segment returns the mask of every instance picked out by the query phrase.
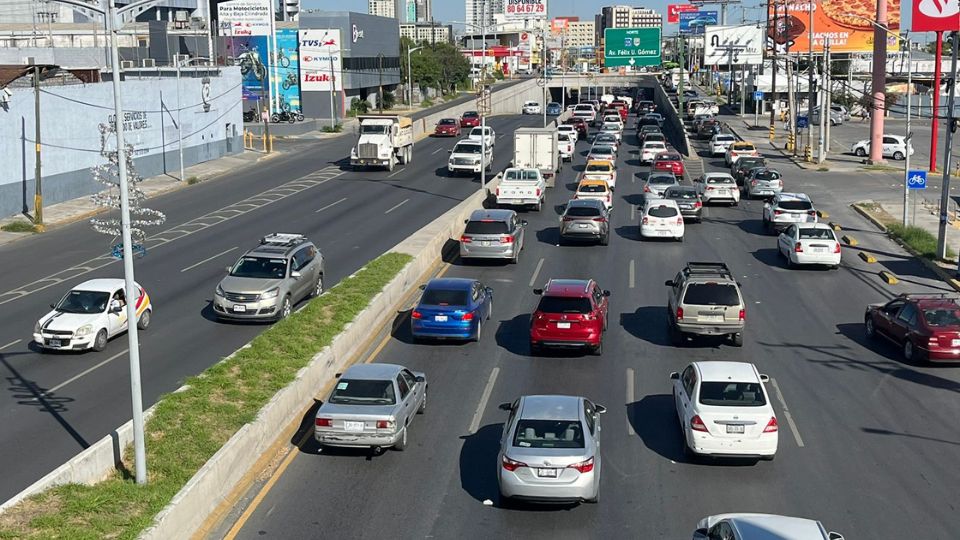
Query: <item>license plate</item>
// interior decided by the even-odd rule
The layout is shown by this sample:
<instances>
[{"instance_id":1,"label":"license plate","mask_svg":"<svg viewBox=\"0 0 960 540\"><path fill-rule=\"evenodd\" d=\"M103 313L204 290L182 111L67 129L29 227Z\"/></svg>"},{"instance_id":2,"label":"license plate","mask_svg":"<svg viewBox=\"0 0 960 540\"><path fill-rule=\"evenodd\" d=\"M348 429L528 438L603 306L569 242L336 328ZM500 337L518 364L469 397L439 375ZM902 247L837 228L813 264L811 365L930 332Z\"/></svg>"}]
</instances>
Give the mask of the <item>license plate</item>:
<instances>
[{"instance_id":1,"label":"license plate","mask_svg":"<svg viewBox=\"0 0 960 540\"><path fill-rule=\"evenodd\" d=\"M662 237L671 236L671 232L667 230L659 230L657 231L656 231L658 236L664 236Z\"/></svg>"},{"instance_id":2,"label":"license plate","mask_svg":"<svg viewBox=\"0 0 960 540\"><path fill-rule=\"evenodd\" d=\"M560 329L568 329L572 326L570 322L558 322L557 324L557 328Z\"/></svg>"},{"instance_id":3,"label":"license plate","mask_svg":"<svg viewBox=\"0 0 960 540\"><path fill-rule=\"evenodd\" d=\"M729 434L743 434L745 429L744 425L732 425L728 424L726 427L726 432Z\"/></svg>"},{"instance_id":4,"label":"license plate","mask_svg":"<svg viewBox=\"0 0 960 540\"><path fill-rule=\"evenodd\" d=\"M960 339L953 339L951 343L951 346L954 347L960 347Z\"/></svg>"},{"instance_id":5,"label":"license plate","mask_svg":"<svg viewBox=\"0 0 960 540\"><path fill-rule=\"evenodd\" d=\"M47 344L52 347L61 347L62 345L62 341L58 339L49 339L48 341L47 339Z\"/></svg>"},{"instance_id":6,"label":"license plate","mask_svg":"<svg viewBox=\"0 0 960 540\"><path fill-rule=\"evenodd\" d=\"M435 321L438 322L447 322L448 320L448 316L444 315L439 315L435 316Z\"/></svg>"},{"instance_id":7,"label":"license plate","mask_svg":"<svg viewBox=\"0 0 960 540\"><path fill-rule=\"evenodd\" d=\"M551 468L538 468L538 476L542 478L557 478L557 469Z\"/></svg>"},{"instance_id":8,"label":"license plate","mask_svg":"<svg viewBox=\"0 0 960 540\"><path fill-rule=\"evenodd\" d=\"M583 223L579 224L578 223L578 228L588 228L588 225L586 224L581 224Z\"/></svg>"},{"instance_id":9,"label":"license plate","mask_svg":"<svg viewBox=\"0 0 960 540\"><path fill-rule=\"evenodd\" d=\"M697 318L704 322L724 322L724 315L701 315Z\"/></svg>"},{"instance_id":10,"label":"license plate","mask_svg":"<svg viewBox=\"0 0 960 540\"><path fill-rule=\"evenodd\" d=\"M362 432L364 429L364 422L360 421L344 421L344 430L348 432Z\"/></svg>"},{"instance_id":11,"label":"license plate","mask_svg":"<svg viewBox=\"0 0 960 540\"><path fill-rule=\"evenodd\" d=\"M481 244L482 246L486 247L490 246L490 241L482 241Z\"/></svg>"},{"instance_id":12,"label":"license plate","mask_svg":"<svg viewBox=\"0 0 960 540\"><path fill-rule=\"evenodd\" d=\"M811 250L815 253L826 253L827 251L827 249L822 247L816 247Z\"/></svg>"},{"instance_id":13,"label":"license plate","mask_svg":"<svg viewBox=\"0 0 960 540\"><path fill-rule=\"evenodd\" d=\"M242 313L246 312L246 306L241 304L237 304L233 306L233 311L238 313Z\"/></svg>"}]
</instances>

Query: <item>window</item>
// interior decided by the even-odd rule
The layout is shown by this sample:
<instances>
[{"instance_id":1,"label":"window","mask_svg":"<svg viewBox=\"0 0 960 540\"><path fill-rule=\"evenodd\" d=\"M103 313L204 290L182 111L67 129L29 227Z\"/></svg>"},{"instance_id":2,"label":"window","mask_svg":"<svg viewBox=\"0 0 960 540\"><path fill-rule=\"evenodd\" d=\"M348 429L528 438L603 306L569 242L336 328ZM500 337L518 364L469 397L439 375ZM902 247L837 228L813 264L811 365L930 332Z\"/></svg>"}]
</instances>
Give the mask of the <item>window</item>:
<instances>
[{"instance_id":1,"label":"window","mask_svg":"<svg viewBox=\"0 0 960 540\"><path fill-rule=\"evenodd\" d=\"M647 212L648 216L659 218L669 218L674 217L678 215L677 209L671 206L661 205L662 206L651 207Z\"/></svg>"},{"instance_id":2,"label":"window","mask_svg":"<svg viewBox=\"0 0 960 540\"><path fill-rule=\"evenodd\" d=\"M799 238L802 239L830 240L831 241L835 240L835 237L830 229L814 228L801 228L799 231Z\"/></svg>"},{"instance_id":3,"label":"window","mask_svg":"<svg viewBox=\"0 0 960 540\"><path fill-rule=\"evenodd\" d=\"M680 189L670 188L665 193L665 198L670 199L696 200L697 196L696 192L692 189Z\"/></svg>"},{"instance_id":4,"label":"window","mask_svg":"<svg viewBox=\"0 0 960 540\"><path fill-rule=\"evenodd\" d=\"M709 177L705 180L707 184L733 184L734 182L732 178L724 177Z\"/></svg>"},{"instance_id":5,"label":"window","mask_svg":"<svg viewBox=\"0 0 960 540\"><path fill-rule=\"evenodd\" d=\"M569 217L598 217L602 215L599 207L577 206L570 206L564 214Z\"/></svg>"},{"instance_id":6,"label":"window","mask_svg":"<svg viewBox=\"0 0 960 540\"><path fill-rule=\"evenodd\" d=\"M402 370L401 375L407 384L408 387L412 389L417 383L416 378L412 373L407 370Z\"/></svg>"},{"instance_id":7,"label":"window","mask_svg":"<svg viewBox=\"0 0 960 540\"><path fill-rule=\"evenodd\" d=\"M934 309L929 309L923 310L923 318L929 326L937 327L960 326L960 311L955 307L939 307Z\"/></svg>"},{"instance_id":8,"label":"window","mask_svg":"<svg viewBox=\"0 0 960 540\"><path fill-rule=\"evenodd\" d=\"M910 303L907 303L897 316L897 320L911 327L916 326L917 318L917 310L914 304Z\"/></svg>"},{"instance_id":9,"label":"window","mask_svg":"<svg viewBox=\"0 0 960 540\"><path fill-rule=\"evenodd\" d=\"M480 144L470 144L458 143L455 147L453 151L454 154L480 154L482 149Z\"/></svg>"},{"instance_id":10,"label":"window","mask_svg":"<svg viewBox=\"0 0 960 540\"><path fill-rule=\"evenodd\" d=\"M781 200L776 206L778 209L792 211L808 211L813 209L812 202L805 200Z\"/></svg>"},{"instance_id":11,"label":"window","mask_svg":"<svg viewBox=\"0 0 960 540\"><path fill-rule=\"evenodd\" d=\"M401 400L405 399L408 394L409 394L410 388L406 381L402 376L403 375L398 375L396 378L397 385L399 389Z\"/></svg>"},{"instance_id":12,"label":"window","mask_svg":"<svg viewBox=\"0 0 960 540\"><path fill-rule=\"evenodd\" d=\"M589 298L579 297L569 297L543 296L538 306L537 311L547 313L558 313L587 314L592 311L591 303Z\"/></svg>"},{"instance_id":13,"label":"window","mask_svg":"<svg viewBox=\"0 0 960 540\"><path fill-rule=\"evenodd\" d=\"M466 225L465 230L465 234L473 234L490 235L507 234L509 231L509 225L503 221L492 221L471 220Z\"/></svg>"},{"instance_id":14,"label":"window","mask_svg":"<svg viewBox=\"0 0 960 540\"><path fill-rule=\"evenodd\" d=\"M460 290L448 290L432 288L428 288L424 292L420 303L426 305L449 306L463 306L468 304L468 291Z\"/></svg>"},{"instance_id":15,"label":"window","mask_svg":"<svg viewBox=\"0 0 960 540\"><path fill-rule=\"evenodd\" d=\"M285 277L287 264L286 259L277 259L257 257L242 257L235 265L232 269L230 275L234 277L241 277L261 279L281 279Z\"/></svg>"},{"instance_id":16,"label":"window","mask_svg":"<svg viewBox=\"0 0 960 540\"><path fill-rule=\"evenodd\" d=\"M585 448L582 425L579 420L545 420L521 419L518 423L515 432L513 446L524 448Z\"/></svg>"},{"instance_id":17,"label":"window","mask_svg":"<svg viewBox=\"0 0 960 540\"><path fill-rule=\"evenodd\" d=\"M740 299L735 285L716 283L692 283L687 287L683 301L684 304L697 305L709 305L736 306L740 304Z\"/></svg>"},{"instance_id":18,"label":"window","mask_svg":"<svg viewBox=\"0 0 960 540\"><path fill-rule=\"evenodd\" d=\"M889 315L895 314L905 303L903 300L894 300L889 303L882 308L882 311Z\"/></svg>"},{"instance_id":19,"label":"window","mask_svg":"<svg viewBox=\"0 0 960 540\"><path fill-rule=\"evenodd\" d=\"M883 137L882 141L884 145L885 144L899 144L899 141L891 137Z\"/></svg>"},{"instance_id":20,"label":"window","mask_svg":"<svg viewBox=\"0 0 960 540\"><path fill-rule=\"evenodd\" d=\"M709 533L708 540L737 540L735 534L730 526L727 522L721 522L713 527Z\"/></svg>"},{"instance_id":21,"label":"window","mask_svg":"<svg viewBox=\"0 0 960 540\"><path fill-rule=\"evenodd\" d=\"M585 422L591 434L591 435L595 434L595 428L596 420L595 411L592 403L585 399L584 402L584 412Z\"/></svg>"},{"instance_id":22,"label":"window","mask_svg":"<svg viewBox=\"0 0 960 540\"><path fill-rule=\"evenodd\" d=\"M106 310L110 294L107 292L71 290L61 300L56 309L57 311L65 313L86 314L101 313Z\"/></svg>"},{"instance_id":23,"label":"window","mask_svg":"<svg viewBox=\"0 0 960 540\"><path fill-rule=\"evenodd\" d=\"M757 407L766 405L766 399L761 385L757 383L718 381L703 381L700 386L699 395L699 402L703 405L741 407Z\"/></svg>"},{"instance_id":24,"label":"window","mask_svg":"<svg viewBox=\"0 0 960 540\"><path fill-rule=\"evenodd\" d=\"M696 374L693 366L688 366L682 374L681 379L682 384L685 392L688 398L692 395L693 391L696 381Z\"/></svg>"},{"instance_id":25,"label":"window","mask_svg":"<svg viewBox=\"0 0 960 540\"><path fill-rule=\"evenodd\" d=\"M578 192L583 193L606 193L607 189L606 185L602 184L581 184L579 188L578 187ZM607 169L599 169L604 171Z\"/></svg>"},{"instance_id":26,"label":"window","mask_svg":"<svg viewBox=\"0 0 960 540\"><path fill-rule=\"evenodd\" d=\"M393 382L389 380L359 380L341 379L337 383L333 392L330 397L329 402L335 404L390 405L397 403Z\"/></svg>"},{"instance_id":27,"label":"window","mask_svg":"<svg viewBox=\"0 0 960 540\"><path fill-rule=\"evenodd\" d=\"M479 283L475 282L472 286L471 295L474 302L478 301L481 295L481 291L482 289Z\"/></svg>"}]
</instances>

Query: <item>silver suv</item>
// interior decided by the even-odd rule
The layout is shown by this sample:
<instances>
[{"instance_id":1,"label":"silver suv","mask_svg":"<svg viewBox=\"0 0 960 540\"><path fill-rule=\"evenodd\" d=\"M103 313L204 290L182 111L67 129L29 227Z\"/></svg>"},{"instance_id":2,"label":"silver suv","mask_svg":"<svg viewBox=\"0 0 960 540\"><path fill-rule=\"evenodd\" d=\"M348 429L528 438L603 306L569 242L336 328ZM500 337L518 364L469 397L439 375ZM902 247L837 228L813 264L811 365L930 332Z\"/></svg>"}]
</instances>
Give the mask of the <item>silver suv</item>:
<instances>
[{"instance_id":1,"label":"silver suv","mask_svg":"<svg viewBox=\"0 0 960 540\"><path fill-rule=\"evenodd\" d=\"M228 274L216 287L213 306L217 318L245 320L279 320L289 315L294 305L303 299L323 293L324 260L317 247L301 234L275 233L262 238L259 245L246 253L231 267L227 267Z\"/></svg>"},{"instance_id":2,"label":"silver suv","mask_svg":"<svg viewBox=\"0 0 960 540\"><path fill-rule=\"evenodd\" d=\"M559 237L559 243L572 240L589 240L596 241L605 246L609 244L610 234L610 213L603 201L592 199L575 199L568 202L563 214L560 218Z\"/></svg>"},{"instance_id":3,"label":"silver suv","mask_svg":"<svg viewBox=\"0 0 960 540\"><path fill-rule=\"evenodd\" d=\"M722 335L730 338L734 346L740 347L743 343L743 331L745 327L745 306L739 284L735 279L726 264L715 262L688 262L675 278L664 283L668 288L668 329L672 343L679 346L683 344L687 335Z\"/></svg>"},{"instance_id":4,"label":"silver suv","mask_svg":"<svg viewBox=\"0 0 960 540\"><path fill-rule=\"evenodd\" d=\"M527 221L519 219L518 215L515 211L506 209L473 210L469 219L465 220L465 228L459 243L459 253L461 260L465 261L473 259L505 259L514 264L518 263L519 256L524 244Z\"/></svg>"}]
</instances>

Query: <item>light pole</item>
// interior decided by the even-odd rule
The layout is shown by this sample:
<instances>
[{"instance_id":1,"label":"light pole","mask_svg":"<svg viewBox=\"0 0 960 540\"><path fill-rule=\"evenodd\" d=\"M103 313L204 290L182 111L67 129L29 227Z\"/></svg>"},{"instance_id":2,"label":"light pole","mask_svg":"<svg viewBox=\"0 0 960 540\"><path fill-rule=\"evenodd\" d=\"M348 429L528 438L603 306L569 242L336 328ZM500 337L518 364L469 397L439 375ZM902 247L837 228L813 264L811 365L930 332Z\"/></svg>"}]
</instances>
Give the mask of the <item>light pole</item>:
<instances>
[{"instance_id":1,"label":"light pole","mask_svg":"<svg viewBox=\"0 0 960 540\"><path fill-rule=\"evenodd\" d=\"M871 113L870 152L868 163L883 163L882 148L882 141L884 126L884 115L886 111L885 89L886 81L885 67L886 63L886 38L884 34L888 33L887 24L887 0L877 0L876 16L877 20L871 22L875 28L874 37L872 85L873 107Z\"/></svg>"},{"instance_id":2,"label":"light pole","mask_svg":"<svg viewBox=\"0 0 960 540\"><path fill-rule=\"evenodd\" d=\"M182 107L180 86L181 84L181 67L194 61L199 60L209 60L209 58L203 57L194 57L175 62L176 69L177 91L177 118L178 140L179 168L179 180L183 181L185 177L183 149L181 114Z\"/></svg>"},{"instance_id":3,"label":"light pole","mask_svg":"<svg viewBox=\"0 0 960 540\"><path fill-rule=\"evenodd\" d=\"M424 46L417 47L408 49L407 53L408 59L408 107L412 108L413 87L412 86L412 53L424 48Z\"/></svg>"}]
</instances>

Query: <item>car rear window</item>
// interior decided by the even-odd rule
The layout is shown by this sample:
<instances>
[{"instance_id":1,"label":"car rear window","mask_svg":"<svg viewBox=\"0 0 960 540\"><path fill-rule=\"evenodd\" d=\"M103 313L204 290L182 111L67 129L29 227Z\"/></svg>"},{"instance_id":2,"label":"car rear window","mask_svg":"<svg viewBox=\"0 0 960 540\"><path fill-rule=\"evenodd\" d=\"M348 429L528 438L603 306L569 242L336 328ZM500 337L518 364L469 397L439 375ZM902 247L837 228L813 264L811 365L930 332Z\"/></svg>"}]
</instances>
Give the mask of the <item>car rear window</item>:
<instances>
[{"instance_id":1,"label":"car rear window","mask_svg":"<svg viewBox=\"0 0 960 540\"><path fill-rule=\"evenodd\" d=\"M519 419L512 446L526 448L585 448L583 428L579 420L547 420Z\"/></svg>"},{"instance_id":2,"label":"car rear window","mask_svg":"<svg viewBox=\"0 0 960 540\"><path fill-rule=\"evenodd\" d=\"M761 385L757 383L715 381L702 381L700 388L699 402L705 405L739 407L758 407L766 405L766 399Z\"/></svg>"},{"instance_id":3,"label":"car rear window","mask_svg":"<svg viewBox=\"0 0 960 540\"><path fill-rule=\"evenodd\" d=\"M601 212L599 208L584 206L571 206L566 210L565 215L572 217L593 217L600 216Z\"/></svg>"},{"instance_id":4,"label":"car rear window","mask_svg":"<svg viewBox=\"0 0 960 540\"><path fill-rule=\"evenodd\" d=\"M454 125L457 123L456 120L452 119L441 119L439 122L440 125Z\"/></svg>"},{"instance_id":5,"label":"car rear window","mask_svg":"<svg viewBox=\"0 0 960 540\"><path fill-rule=\"evenodd\" d=\"M741 158L738 162L738 168L745 171L755 167L762 166L764 165L764 160L761 158Z\"/></svg>"},{"instance_id":6,"label":"car rear window","mask_svg":"<svg viewBox=\"0 0 960 540\"><path fill-rule=\"evenodd\" d=\"M752 151L756 149L752 144L746 143L735 143L732 148L737 151Z\"/></svg>"},{"instance_id":7,"label":"car rear window","mask_svg":"<svg viewBox=\"0 0 960 540\"><path fill-rule=\"evenodd\" d=\"M590 154L595 155L604 155L608 156L614 154L614 150L612 147L605 145L597 145L591 149Z\"/></svg>"},{"instance_id":8,"label":"car rear window","mask_svg":"<svg viewBox=\"0 0 960 540\"><path fill-rule=\"evenodd\" d=\"M605 186L601 184L585 184L587 185L582 185L578 188L578 192L583 193L605 193L607 190ZM602 170L601 168L597 170Z\"/></svg>"},{"instance_id":9,"label":"car rear window","mask_svg":"<svg viewBox=\"0 0 960 540\"><path fill-rule=\"evenodd\" d=\"M707 184L730 184L734 183L731 178L721 177L709 177L705 180Z\"/></svg>"},{"instance_id":10,"label":"car rear window","mask_svg":"<svg viewBox=\"0 0 960 540\"><path fill-rule=\"evenodd\" d=\"M463 117L466 118L472 118L477 117L480 115L476 112L468 111L463 113Z\"/></svg>"},{"instance_id":11,"label":"car rear window","mask_svg":"<svg viewBox=\"0 0 960 540\"><path fill-rule=\"evenodd\" d=\"M768 169L759 171L755 174L755 178L761 180L775 180L781 178L781 174L775 170Z\"/></svg>"},{"instance_id":12,"label":"car rear window","mask_svg":"<svg viewBox=\"0 0 960 540\"><path fill-rule=\"evenodd\" d=\"M671 206L667 206L657 206L649 208L647 212L649 216L660 218L667 218L674 217L678 215L677 209Z\"/></svg>"},{"instance_id":13,"label":"car rear window","mask_svg":"<svg viewBox=\"0 0 960 540\"><path fill-rule=\"evenodd\" d=\"M801 228L799 231L799 238L802 239L835 240L833 233L829 229L815 228Z\"/></svg>"},{"instance_id":14,"label":"car rear window","mask_svg":"<svg viewBox=\"0 0 960 540\"><path fill-rule=\"evenodd\" d=\"M681 159L682 158L678 155L674 154L665 154L658 156L657 160L660 161L680 161Z\"/></svg>"},{"instance_id":15,"label":"car rear window","mask_svg":"<svg viewBox=\"0 0 960 540\"><path fill-rule=\"evenodd\" d=\"M658 144L653 144L645 143L643 147L643 150L665 150L665 144L660 143Z\"/></svg>"},{"instance_id":16,"label":"car rear window","mask_svg":"<svg viewBox=\"0 0 960 540\"><path fill-rule=\"evenodd\" d=\"M936 327L960 326L960 309L956 308L945 308L927 309L923 310L923 316L928 325Z\"/></svg>"},{"instance_id":17,"label":"car rear window","mask_svg":"<svg viewBox=\"0 0 960 540\"><path fill-rule=\"evenodd\" d=\"M578 297L543 296L540 301L538 311L546 313L558 313L587 314L592 311L590 300L588 298Z\"/></svg>"},{"instance_id":18,"label":"car rear window","mask_svg":"<svg viewBox=\"0 0 960 540\"><path fill-rule=\"evenodd\" d=\"M785 210L796 211L807 211L813 208L811 201L797 200L783 200L778 203L778 208Z\"/></svg>"},{"instance_id":19,"label":"car rear window","mask_svg":"<svg viewBox=\"0 0 960 540\"><path fill-rule=\"evenodd\" d=\"M650 176L648 182L649 184L662 185L672 184L676 183L675 177L667 176Z\"/></svg>"},{"instance_id":20,"label":"car rear window","mask_svg":"<svg viewBox=\"0 0 960 540\"><path fill-rule=\"evenodd\" d=\"M505 234L509 232L509 228L507 223L502 221L487 221L471 220L466 224L465 231L466 234Z\"/></svg>"},{"instance_id":21,"label":"car rear window","mask_svg":"<svg viewBox=\"0 0 960 540\"><path fill-rule=\"evenodd\" d=\"M735 286L730 284L716 283L691 283L686 289L683 301L684 304L695 305L704 305L735 306L740 305L740 298Z\"/></svg>"},{"instance_id":22,"label":"car rear window","mask_svg":"<svg viewBox=\"0 0 960 540\"><path fill-rule=\"evenodd\" d=\"M513 169L506 172L505 178L508 180L538 180L539 178L538 171L534 170L521 170Z\"/></svg>"},{"instance_id":23,"label":"car rear window","mask_svg":"<svg viewBox=\"0 0 960 540\"><path fill-rule=\"evenodd\" d=\"M469 295L468 291L462 290L454 290L435 288L427 288L424 292L420 302L421 304L443 306L460 306L467 305Z\"/></svg>"},{"instance_id":24,"label":"car rear window","mask_svg":"<svg viewBox=\"0 0 960 540\"><path fill-rule=\"evenodd\" d=\"M734 141L736 137L730 136L718 135L716 138L717 142L721 142Z\"/></svg>"},{"instance_id":25,"label":"car rear window","mask_svg":"<svg viewBox=\"0 0 960 540\"><path fill-rule=\"evenodd\" d=\"M337 383L328 403L339 404L382 405L390 405L396 403L395 389L391 380L340 379Z\"/></svg>"},{"instance_id":26,"label":"car rear window","mask_svg":"<svg viewBox=\"0 0 960 540\"><path fill-rule=\"evenodd\" d=\"M668 189L665 193L665 197L669 199L697 199L696 191L689 189Z\"/></svg>"}]
</instances>

